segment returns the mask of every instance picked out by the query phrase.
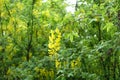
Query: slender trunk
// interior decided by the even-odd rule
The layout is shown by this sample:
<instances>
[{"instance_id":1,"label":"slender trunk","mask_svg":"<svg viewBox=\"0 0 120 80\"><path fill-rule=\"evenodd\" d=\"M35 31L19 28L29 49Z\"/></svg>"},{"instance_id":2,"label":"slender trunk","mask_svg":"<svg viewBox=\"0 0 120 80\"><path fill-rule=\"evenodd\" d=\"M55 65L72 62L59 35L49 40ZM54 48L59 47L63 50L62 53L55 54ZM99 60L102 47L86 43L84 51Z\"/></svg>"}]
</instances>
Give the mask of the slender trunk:
<instances>
[{"instance_id":1,"label":"slender trunk","mask_svg":"<svg viewBox=\"0 0 120 80\"><path fill-rule=\"evenodd\" d=\"M28 62L30 58L29 55L30 51L32 47L32 43L33 31L33 11L35 0L32 1L32 6L30 14L30 18L31 17L29 22L28 23L28 29L29 27L28 32L28 40L27 53L26 58ZM30 22L31 22L31 23L30 24Z\"/></svg>"}]
</instances>

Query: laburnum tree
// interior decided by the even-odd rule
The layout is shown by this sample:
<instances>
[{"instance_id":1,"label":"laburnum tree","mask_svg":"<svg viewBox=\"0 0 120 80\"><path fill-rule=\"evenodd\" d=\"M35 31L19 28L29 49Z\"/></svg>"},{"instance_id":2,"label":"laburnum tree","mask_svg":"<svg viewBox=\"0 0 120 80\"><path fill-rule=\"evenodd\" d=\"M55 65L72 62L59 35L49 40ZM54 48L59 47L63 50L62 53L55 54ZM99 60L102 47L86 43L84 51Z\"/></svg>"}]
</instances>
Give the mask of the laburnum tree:
<instances>
[{"instance_id":1,"label":"laburnum tree","mask_svg":"<svg viewBox=\"0 0 120 80\"><path fill-rule=\"evenodd\" d=\"M120 0L76 0L75 6L71 5L75 8L75 13L67 12L66 7L70 5L64 0L0 0L0 80L119 80L120 72L120 57L119 59L120 53Z\"/></svg>"}]
</instances>

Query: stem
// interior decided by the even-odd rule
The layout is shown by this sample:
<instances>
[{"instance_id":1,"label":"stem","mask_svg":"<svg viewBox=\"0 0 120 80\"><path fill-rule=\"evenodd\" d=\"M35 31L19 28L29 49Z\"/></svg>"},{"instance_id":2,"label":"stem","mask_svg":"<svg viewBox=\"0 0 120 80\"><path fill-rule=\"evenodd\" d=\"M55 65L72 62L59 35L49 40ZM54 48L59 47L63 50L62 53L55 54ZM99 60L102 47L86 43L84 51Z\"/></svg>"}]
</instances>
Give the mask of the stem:
<instances>
[{"instance_id":1,"label":"stem","mask_svg":"<svg viewBox=\"0 0 120 80\"><path fill-rule=\"evenodd\" d=\"M101 40L101 26L99 21L98 23L98 38L100 42ZM100 3L101 5L100 0L99 1L98 5L100 9Z\"/></svg>"},{"instance_id":2,"label":"stem","mask_svg":"<svg viewBox=\"0 0 120 80\"><path fill-rule=\"evenodd\" d=\"M116 62L117 64L116 54L112 57L114 57L114 61L113 70L113 79L116 80Z\"/></svg>"},{"instance_id":3,"label":"stem","mask_svg":"<svg viewBox=\"0 0 120 80\"><path fill-rule=\"evenodd\" d=\"M6 4L7 3L4 3L5 5L6 10L8 11L8 15L11 17L10 11L9 10Z\"/></svg>"},{"instance_id":4,"label":"stem","mask_svg":"<svg viewBox=\"0 0 120 80\"><path fill-rule=\"evenodd\" d=\"M110 80L110 56L108 55L106 62L107 60L106 64L107 62L107 71L108 69L107 74L106 76L107 80Z\"/></svg>"},{"instance_id":5,"label":"stem","mask_svg":"<svg viewBox=\"0 0 120 80\"><path fill-rule=\"evenodd\" d=\"M100 22L98 22L98 40L101 41L101 31Z\"/></svg>"},{"instance_id":6,"label":"stem","mask_svg":"<svg viewBox=\"0 0 120 80\"><path fill-rule=\"evenodd\" d=\"M118 10L118 30L120 30L120 10Z\"/></svg>"},{"instance_id":7,"label":"stem","mask_svg":"<svg viewBox=\"0 0 120 80\"><path fill-rule=\"evenodd\" d=\"M77 11L78 5L78 0L76 0L75 11Z\"/></svg>"},{"instance_id":8,"label":"stem","mask_svg":"<svg viewBox=\"0 0 120 80\"><path fill-rule=\"evenodd\" d=\"M102 55L100 58L100 65L102 65L102 70L104 74L103 79L106 77L106 69L105 60L104 62ZM101 74L100 73L100 75L101 75Z\"/></svg>"}]
</instances>

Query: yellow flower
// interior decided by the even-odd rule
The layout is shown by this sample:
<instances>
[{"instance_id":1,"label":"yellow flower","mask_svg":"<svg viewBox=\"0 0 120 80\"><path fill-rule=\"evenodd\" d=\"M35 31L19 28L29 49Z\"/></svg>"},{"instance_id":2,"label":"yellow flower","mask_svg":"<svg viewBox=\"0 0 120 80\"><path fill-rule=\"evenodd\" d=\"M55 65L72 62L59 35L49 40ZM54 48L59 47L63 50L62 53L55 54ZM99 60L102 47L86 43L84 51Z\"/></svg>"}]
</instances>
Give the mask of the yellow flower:
<instances>
[{"instance_id":1,"label":"yellow flower","mask_svg":"<svg viewBox=\"0 0 120 80\"><path fill-rule=\"evenodd\" d=\"M61 39L60 38L56 38L55 43L59 43Z\"/></svg>"},{"instance_id":2,"label":"yellow flower","mask_svg":"<svg viewBox=\"0 0 120 80\"><path fill-rule=\"evenodd\" d=\"M13 33L14 28L12 24L8 24L7 29L9 30L7 31L11 33L12 31Z\"/></svg>"},{"instance_id":3,"label":"yellow flower","mask_svg":"<svg viewBox=\"0 0 120 80\"><path fill-rule=\"evenodd\" d=\"M50 73L49 74L52 80L54 77L54 71L52 70L48 72Z\"/></svg>"},{"instance_id":4,"label":"yellow flower","mask_svg":"<svg viewBox=\"0 0 120 80\"><path fill-rule=\"evenodd\" d=\"M71 62L71 67L74 68L75 67L75 63L76 63L73 59Z\"/></svg>"},{"instance_id":5,"label":"yellow flower","mask_svg":"<svg viewBox=\"0 0 120 80\"><path fill-rule=\"evenodd\" d=\"M72 60L71 63L71 68L75 68L76 66L79 67L80 67L80 60L79 56L76 60Z\"/></svg>"},{"instance_id":6,"label":"yellow flower","mask_svg":"<svg viewBox=\"0 0 120 80\"><path fill-rule=\"evenodd\" d=\"M56 47L55 49L56 51L60 50L60 47Z\"/></svg>"},{"instance_id":7,"label":"yellow flower","mask_svg":"<svg viewBox=\"0 0 120 80\"><path fill-rule=\"evenodd\" d=\"M21 20L17 18L16 21L17 21L17 25L16 32L19 33L20 32L21 34L21 31L25 31L23 32L27 31L27 23L26 23Z\"/></svg>"},{"instance_id":8,"label":"yellow flower","mask_svg":"<svg viewBox=\"0 0 120 80\"><path fill-rule=\"evenodd\" d=\"M49 36L49 42L52 43L53 43L54 36Z\"/></svg>"},{"instance_id":9,"label":"yellow flower","mask_svg":"<svg viewBox=\"0 0 120 80\"><path fill-rule=\"evenodd\" d=\"M46 17L50 17L50 13L48 9L45 11L45 13Z\"/></svg>"},{"instance_id":10,"label":"yellow flower","mask_svg":"<svg viewBox=\"0 0 120 80\"><path fill-rule=\"evenodd\" d=\"M50 17L50 13L48 9L46 11L42 11L42 14L48 18Z\"/></svg>"},{"instance_id":11,"label":"yellow flower","mask_svg":"<svg viewBox=\"0 0 120 80\"><path fill-rule=\"evenodd\" d=\"M61 33L59 33L58 36L58 38L62 39L61 38Z\"/></svg>"},{"instance_id":12,"label":"yellow flower","mask_svg":"<svg viewBox=\"0 0 120 80\"><path fill-rule=\"evenodd\" d=\"M34 9L33 11L33 15L38 18L39 16L39 10Z\"/></svg>"},{"instance_id":13,"label":"yellow flower","mask_svg":"<svg viewBox=\"0 0 120 80\"><path fill-rule=\"evenodd\" d=\"M54 32L51 33L51 37L54 41L55 37Z\"/></svg>"},{"instance_id":14,"label":"yellow flower","mask_svg":"<svg viewBox=\"0 0 120 80\"><path fill-rule=\"evenodd\" d=\"M43 69L39 69L41 74L44 75L46 74L46 71L44 67Z\"/></svg>"},{"instance_id":15,"label":"yellow flower","mask_svg":"<svg viewBox=\"0 0 120 80\"><path fill-rule=\"evenodd\" d=\"M10 52L13 48L14 47L13 43L8 43L10 44L6 46L5 50L8 52Z\"/></svg>"},{"instance_id":16,"label":"yellow flower","mask_svg":"<svg viewBox=\"0 0 120 80\"><path fill-rule=\"evenodd\" d=\"M57 28L56 27L55 31L57 34L60 33L59 29Z\"/></svg>"},{"instance_id":17,"label":"yellow flower","mask_svg":"<svg viewBox=\"0 0 120 80\"><path fill-rule=\"evenodd\" d=\"M42 0L36 0L35 7L38 7L42 6Z\"/></svg>"},{"instance_id":18,"label":"yellow flower","mask_svg":"<svg viewBox=\"0 0 120 80\"><path fill-rule=\"evenodd\" d=\"M14 31L14 27L13 22L14 24L15 18L13 17L11 17L7 26L7 29L8 33L12 33Z\"/></svg>"},{"instance_id":19,"label":"yellow flower","mask_svg":"<svg viewBox=\"0 0 120 80\"><path fill-rule=\"evenodd\" d=\"M53 55L57 52L53 49L49 50L48 49L49 55Z\"/></svg>"},{"instance_id":20,"label":"yellow flower","mask_svg":"<svg viewBox=\"0 0 120 80\"><path fill-rule=\"evenodd\" d=\"M50 49L54 48L54 45L50 43L49 42L48 46Z\"/></svg>"},{"instance_id":21,"label":"yellow flower","mask_svg":"<svg viewBox=\"0 0 120 80\"><path fill-rule=\"evenodd\" d=\"M56 68L60 68L61 64L58 60L55 60L55 64Z\"/></svg>"},{"instance_id":22,"label":"yellow flower","mask_svg":"<svg viewBox=\"0 0 120 80\"><path fill-rule=\"evenodd\" d=\"M1 17L6 18L8 17L8 15L6 11L2 11L1 13Z\"/></svg>"}]
</instances>

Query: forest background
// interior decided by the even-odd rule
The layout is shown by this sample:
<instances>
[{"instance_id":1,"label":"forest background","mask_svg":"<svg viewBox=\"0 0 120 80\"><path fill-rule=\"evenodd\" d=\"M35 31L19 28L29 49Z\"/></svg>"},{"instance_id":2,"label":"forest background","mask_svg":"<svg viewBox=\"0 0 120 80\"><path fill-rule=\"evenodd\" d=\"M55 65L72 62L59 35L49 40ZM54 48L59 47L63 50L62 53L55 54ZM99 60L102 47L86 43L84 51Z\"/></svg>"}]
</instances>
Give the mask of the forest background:
<instances>
[{"instance_id":1,"label":"forest background","mask_svg":"<svg viewBox=\"0 0 120 80\"><path fill-rule=\"evenodd\" d=\"M68 4L63 0L48 0L44 1L40 0L0 0L0 80L119 80L120 78L120 0L77 0L75 6L75 10L73 13L67 12L66 7L70 4Z\"/></svg>"}]
</instances>

